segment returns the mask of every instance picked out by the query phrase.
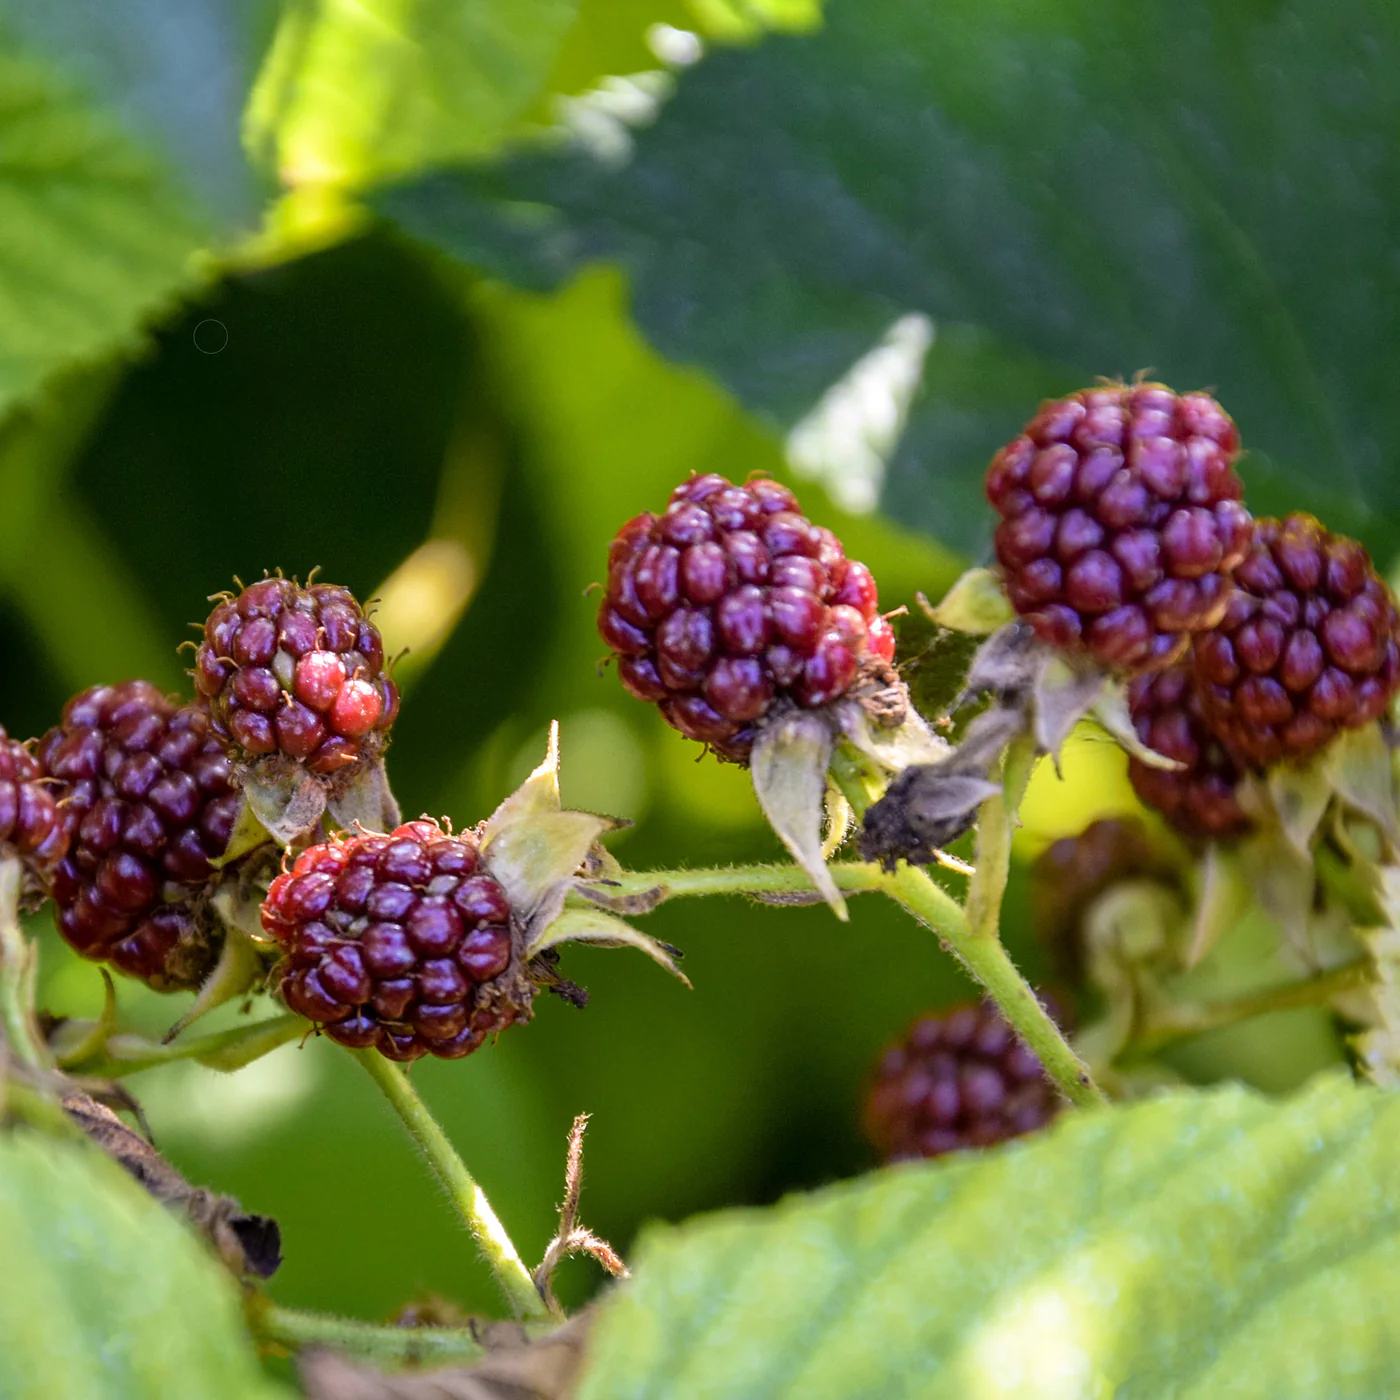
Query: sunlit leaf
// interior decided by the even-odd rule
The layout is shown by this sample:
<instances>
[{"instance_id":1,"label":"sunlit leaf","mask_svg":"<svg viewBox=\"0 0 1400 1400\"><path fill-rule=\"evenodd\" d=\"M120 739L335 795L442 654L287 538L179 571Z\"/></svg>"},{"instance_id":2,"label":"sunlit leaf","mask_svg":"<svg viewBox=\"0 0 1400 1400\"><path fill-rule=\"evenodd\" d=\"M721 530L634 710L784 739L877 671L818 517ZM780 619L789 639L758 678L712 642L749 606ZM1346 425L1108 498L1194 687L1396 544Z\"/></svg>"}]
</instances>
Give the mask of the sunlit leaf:
<instances>
[{"instance_id":1,"label":"sunlit leaf","mask_svg":"<svg viewBox=\"0 0 1400 1400\"><path fill-rule=\"evenodd\" d=\"M954 1400L1042 1397L1309 1400L1325 1395L1384 1395L1400 1387L1400 1327L1389 1284L1400 1264L1400 1232L1393 1206L1400 1165L1400 1099L1329 1077L1294 1101L1276 1104L1239 1090L1169 1095L1131 1107L1066 1115L1058 1126L1008 1148L939 1165L908 1166L759 1211L731 1212L649 1232L633 1260L634 1278L615 1293L598 1320L580 1400L752 1396L830 1400L891 1394Z\"/></svg>"}]
</instances>

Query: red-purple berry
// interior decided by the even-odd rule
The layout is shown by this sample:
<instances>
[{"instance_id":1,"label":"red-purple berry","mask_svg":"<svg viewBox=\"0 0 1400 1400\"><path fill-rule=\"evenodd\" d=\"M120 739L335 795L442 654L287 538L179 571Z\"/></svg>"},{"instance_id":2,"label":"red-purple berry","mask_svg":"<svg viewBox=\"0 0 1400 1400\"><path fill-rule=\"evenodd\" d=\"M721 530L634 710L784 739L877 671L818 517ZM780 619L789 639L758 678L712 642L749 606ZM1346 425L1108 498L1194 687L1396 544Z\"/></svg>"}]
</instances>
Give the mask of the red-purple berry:
<instances>
[{"instance_id":1,"label":"red-purple berry","mask_svg":"<svg viewBox=\"0 0 1400 1400\"><path fill-rule=\"evenodd\" d=\"M1211 628L1224 613L1231 573L1246 554L1251 520L1241 503L1242 487L1234 468L1240 446L1234 423L1208 394L1178 395L1162 384L1091 388L1044 405L1022 434L996 454L987 473L986 494L1002 518L994 536L1010 602L1049 646L1087 654L1112 671L1133 675L1165 666L1184 655L1192 635Z\"/></svg>"},{"instance_id":2,"label":"red-purple berry","mask_svg":"<svg viewBox=\"0 0 1400 1400\"><path fill-rule=\"evenodd\" d=\"M1282 519L1256 521L1253 546L1235 574L1235 585L1220 625L1195 641L1193 663L1205 719L1232 750L1248 763L1260 766L1308 757L1343 730L1362 726L1384 715L1400 684L1400 621L1393 597L1360 543L1329 532L1310 515L1294 514Z\"/></svg>"},{"instance_id":3,"label":"red-purple berry","mask_svg":"<svg viewBox=\"0 0 1400 1400\"><path fill-rule=\"evenodd\" d=\"M42 765L27 745L9 738L4 728L0 725L0 848L17 856L40 883L46 883L56 862L65 855L69 842L68 831L58 805L58 794L51 783L46 782Z\"/></svg>"},{"instance_id":4,"label":"red-purple berry","mask_svg":"<svg viewBox=\"0 0 1400 1400\"><path fill-rule=\"evenodd\" d=\"M530 1015L530 985L518 970L510 905L501 886L481 869L475 836L450 834L426 818L401 826L389 834L362 833L312 847L298 856L291 869L274 880L262 908L263 925L284 953L276 974L279 994L290 1010L316 1023L331 1038L354 1048L375 1048L391 1059L407 1061L429 1054L446 1059L461 1058L479 1047L490 1034Z\"/></svg>"},{"instance_id":5,"label":"red-purple berry","mask_svg":"<svg viewBox=\"0 0 1400 1400\"><path fill-rule=\"evenodd\" d=\"M1204 719L1190 660L1133 680L1129 688L1130 713L1139 738L1149 748L1186 766L1176 771L1150 766L1135 758L1129 758L1129 778L1140 800L1162 813L1184 835L1202 839L1234 837L1248 830L1252 821L1239 803L1238 790L1244 771Z\"/></svg>"},{"instance_id":6,"label":"red-purple berry","mask_svg":"<svg viewBox=\"0 0 1400 1400\"><path fill-rule=\"evenodd\" d=\"M766 478L735 486L718 474L704 474L677 486L663 515L644 513L623 526L610 549L608 582L598 619L599 632L616 656L623 685L635 697L658 705L671 727L741 762L751 749L756 727L778 698L786 697L807 708L825 705L847 693L866 661L891 662L894 652L894 631L879 613L876 583L865 565L847 559L835 534L806 520L790 490Z\"/></svg>"},{"instance_id":7,"label":"red-purple berry","mask_svg":"<svg viewBox=\"0 0 1400 1400\"><path fill-rule=\"evenodd\" d=\"M227 748L201 707L178 704L147 681L90 687L67 703L62 722L41 739L36 755L60 802L70 849L55 869L53 887L59 932L82 956L109 963L163 991L197 987L216 962L220 938L202 897L214 872L210 862L225 851L239 810Z\"/></svg>"},{"instance_id":8,"label":"red-purple berry","mask_svg":"<svg viewBox=\"0 0 1400 1400\"><path fill-rule=\"evenodd\" d=\"M320 583L305 587L284 578L267 578L218 603L207 621L192 676L217 726L249 758L280 752L320 774L331 774L357 760L368 743L377 751L398 713L398 690L384 671L383 643L376 628L366 619L356 599L344 588Z\"/></svg>"},{"instance_id":9,"label":"red-purple berry","mask_svg":"<svg viewBox=\"0 0 1400 1400\"><path fill-rule=\"evenodd\" d=\"M1035 1055L1020 1041L992 1002L966 1003L918 1019L903 1039L884 1051L863 1105L864 1131L884 1162L938 1156L958 1150L988 1146L1044 1127L1060 1109L1062 1102Z\"/></svg>"}]
</instances>

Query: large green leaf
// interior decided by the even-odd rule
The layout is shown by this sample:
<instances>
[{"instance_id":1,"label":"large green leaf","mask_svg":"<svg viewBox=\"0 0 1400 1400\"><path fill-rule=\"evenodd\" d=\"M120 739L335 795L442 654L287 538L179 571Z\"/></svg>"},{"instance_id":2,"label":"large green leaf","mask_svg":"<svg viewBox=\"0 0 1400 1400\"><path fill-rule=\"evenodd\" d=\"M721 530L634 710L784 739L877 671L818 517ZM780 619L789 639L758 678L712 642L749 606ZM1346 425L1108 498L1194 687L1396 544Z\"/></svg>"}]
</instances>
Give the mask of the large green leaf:
<instances>
[{"instance_id":1,"label":"large green leaf","mask_svg":"<svg viewBox=\"0 0 1400 1400\"><path fill-rule=\"evenodd\" d=\"M358 186L389 174L417 170L427 163L489 152L538 95L577 11L580 0L297 0L287 5L249 107L248 132L252 145L274 161L287 182Z\"/></svg>"},{"instance_id":2,"label":"large green leaf","mask_svg":"<svg viewBox=\"0 0 1400 1400\"><path fill-rule=\"evenodd\" d=\"M580 150L526 153L491 170L444 175L393 192L382 206L415 232L494 272L534 286L555 284L589 259L616 259L631 273L637 319L666 354L705 365L750 404L787 428L903 314L927 313L939 324L914 413L886 487L886 508L966 544L985 528L976 484L990 452L1025 419L1037 393L1146 367L1179 386L1216 385L1255 452L1248 471L1256 505L1308 504L1381 542L1400 518L1400 399L1390 391L1392 352L1400 331L1400 149L1392 138L1400 115L1400 11L1378 0L1156 0L1106 7L1089 0L884 0L834 6L822 31L713 55L688 74L654 126L636 132L630 163L604 165Z\"/></svg>"},{"instance_id":3,"label":"large green leaf","mask_svg":"<svg viewBox=\"0 0 1400 1400\"><path fill-rule=\"evenodd\" d=\"M0 0L0 413L58 369L133 347L142 324L160 313L196 281L195 254L248 213L248 194L236 151L228 148L237 126L225 91L237 80L214 64L222 30L204 34L201 19L209 7L186 6L177 25L147 12L150 44L142 43L143 27L130 17L119 26L106 6L86 24L88 0L41 4L34 0Z\"/></svg>"},{"instance_id":4,"label":"large green leaf","mask_svg":"<svg viewBox=\"0 0 1400 1400\"><path fill-rule=\"evenodd\" d=\"M602 1311L581 1399L845 1400L856 1397L1178 1400L1311 1400L1400 1394L1400 1315L1393 1304L1400 1266L1400 1098L1328 1078L1290 1103L1274 1104L1241 1090L1173 1095L1127 1108L1070 1114L1052 1131L975 1159L898 1168L764 1211L735 1211L649 1234L634 1261L635 1276Z\"/></svg>"},{"instance_id":5,"label":"large green leaf","mask_svg":"<svg viewBox=\"0 0 1400 1400\"><path fill-rule=\"evenodd\" d=\"M236 1286L193 1234L118 1168L95 1152L17 1134L0 1141L0 1380L0 1394L18 1400L88 1397L98 1400L268 1400L284 1394L263 1377L241 1323Z\"/></svg>"}]
</instances>

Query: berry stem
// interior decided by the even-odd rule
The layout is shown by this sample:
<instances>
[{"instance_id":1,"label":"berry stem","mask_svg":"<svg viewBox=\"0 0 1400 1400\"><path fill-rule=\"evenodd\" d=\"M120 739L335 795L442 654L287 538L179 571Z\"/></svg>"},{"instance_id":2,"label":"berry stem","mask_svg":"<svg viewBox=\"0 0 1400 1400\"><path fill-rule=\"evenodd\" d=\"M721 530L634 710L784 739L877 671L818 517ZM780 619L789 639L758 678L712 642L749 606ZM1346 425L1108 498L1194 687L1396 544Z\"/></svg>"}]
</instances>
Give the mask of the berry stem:
<instances>
[{"instance_id":1,"label":"berry stem","mask_svg":"<svg viewBox=\"0 0 1400 1400\"><path fill-rule=\"evenodd\" d=\"M473 1361L485 1353L471 1328L410 1327L366 1322L278 1306L259 1293L249 1297L246 1312L250 1329L260 1341L292 1350L310 1346L323 1346L364 1359L392 1365L409 1365L425 1362Z\"/></svg>"},{"instance_id":2,"label":"berry stem","mask_svg":"<svg viewBox=\"0 0 1400 1400\"><path fill-rule=\"evenodd\" d=\"M411 1084L403 1070L374 1050L350 1050L380 1089L428 1161L518 1315L528 1318L548 1318L549 1311L514 1245L481 1188Z\"/></svg>"},{"instance_id":3,"label":"berry stem","mask_svg":"<svg viewBox=\"0 0 1400 1400\"><path fill-rule=\"evenodd\" d=\"M1150 1054L1174 1042L1270 1013L1326 1004L1339 995L1368 986L1374 967L1371 957L1361 957L1312 977L1232 999L1195 1007L1171 1008L1149 1018L1129 1048L1130 1057Z\"/></svg>"},{"instance_id":4,"label":"berry stem","mask_svg":"<svg viewBox=\"0 0 1400 1400\"><path fill-rule=\"evenodd\" d=\"M1065 1098L1079 1107L1103 1103L1106 1098L1012 961L999 937L1000 908L1009 872L1012 823L1036 757L1034 741L1026 736L1009 744L1003 763L1003 792L986 800L979 812L977 858L965 909L921 868L902 862L893 873L879 872L876 885L933 932L997 1004L1005 1018L1033 1052ZM869 804L882 795L884 783L867 763L843 745L834 753L830 773L860 819Z\"/></svg>"},{"instance_id":5,"label":"berry stem","mask_svg":"<svg viewBox=\"0 0 1400 1400\"><path fill-rule=\"evenodd\" d=\"M192 1060L225 1073L230 1073L308 1033L306 1020L290 1013L169 1045L159 1045L134 1034L112 1034L93 1054L82 1054L81 1058L60 1054L60 1064L65 1071L108 1078L116 1078L180 1060Z\"/></svg>"},{"instance_id":6,"label":"berry stem","mask_svg":"<svg viewBox=\"0 0 1400 1400\"><path fill-rule=\"evenodd\" d=\"M0 859L0 1026L13 1058L34 1070L48 1067L42 1038L33 1019L31 1002L33 949L24 936L19 923L19 901L24 873L22 863L11 855Z\"/></svg>"}]
</instances>

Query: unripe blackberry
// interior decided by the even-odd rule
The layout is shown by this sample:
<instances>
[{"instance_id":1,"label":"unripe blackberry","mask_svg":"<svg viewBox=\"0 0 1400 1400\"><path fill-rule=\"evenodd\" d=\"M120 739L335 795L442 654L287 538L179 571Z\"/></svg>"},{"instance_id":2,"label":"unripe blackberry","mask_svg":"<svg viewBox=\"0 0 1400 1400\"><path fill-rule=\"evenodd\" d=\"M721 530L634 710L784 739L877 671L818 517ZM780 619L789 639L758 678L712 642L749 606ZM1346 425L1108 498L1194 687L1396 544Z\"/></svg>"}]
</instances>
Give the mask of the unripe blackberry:
<instances>
[{"instance_id":1,"label":"unripe blackberry","mask_svg":"<svg viewBox=\"0 0 1400 1400\"><path fill-rule=\"evenodd\" d=\"M657 703L669 725L734 760L747 759L757 724L781 696L813 709L839 698L852 686L866 658L889 663L894 653L893 629L879 613L876 583L865 565L847 559L836 535L804 518L791 491L763 477L738 487L714 473L694 476L674 490L664 515L641 514L624 526L611 545L607 587L598 618L599 633L617 656L622 683L636 698Z\"/></svg>"},{"instance_id":2,"label":"unripe blackberry","mask_svg":"<svg viewBox=\"0 0 1400 1400\"><path fill-rule=\"evenodd\" d=\"M266 578L219 602L206 623L193 674L217 727L249 758L281 752L319 774L333 774L356 760L367 749L377 752L398 711L398 690L385 672L382 639L348 589L326 584L301 585L281 577Z\"/></svg>"},{"instance_id":3,"label":"unripe blackberry","mask_svg":"<svg viewBox=\"0 0 1400 1400\"><path fill-rule=\"evenodd\" d=\"M1240 502L1242 487L1234 469L1240 446L1234 423L1213 398L1203 392L1178 395L1161 383L1099 386L1044 404L1022 434L996 454L987 473L986 494L1002 518L994 537L1010 601L1045 642L1060 649L1087 653L1105 667L1129 675L1163 667L1184 654L1192 635L1216 625L1225 610L1231 574L1248 549L1251 519Z\"/></svg>"},{"instance_id":4,"label":"unripe blackberry","mask_svg":"<svg viewBox=\"0 0 1400 1400\"><path fill-rule=\"evenodd\" d=\"M1156 769L1130 756L1128 772L1134 790L1144 803L1162 813L1172 825L1189 837L1204 839L1241 835L1252 823L1237 798L1243 771L1205 720L1190 660L1176 663L1162 672L1139 677L1129 684L1130 714L1139 738L1148 747L1187 766L1178 770Z\"/></svg>"},{"instance_id":5,"label":"unripe blackberry","mask_svg":"<svg viewBox=\"0 0 1400 1400\"><path fill-rule=\"evenodd\" d=\"M275 975L282 1001L294 1012L318 1024L331 1039L354 1048L374 1048L393 1060L411 1061L428 1053L448 1060L471 1054L489 1034L530 1016L531 987L516 957L511 907L502 886L481 868L475 836L447 834L436 822L424 819L401 826L389 834L358 834L309 848L273 883L262 908L262 921L284 953Z\"/></svg>"},{"instance_id":6,"label":"unripe blackberry","mask_svg":"<svg viewBox=\"0 0 1400 1400\"><path fill-rule=\"evenodd\" d=\"M1280 520L1258 520L1250 553L1238 569L1225 615L1214 630L1198 639L1192 653L1204 717L1234 753L1258 766L1301 759L1321 749L1341 730L1362 726L1384 715L1400 683L1400 622L1392 595L1360 543L1329 533L1312 515L1294 514Z\"/></svg>"},{"instance_id":7,"label":"unripe blackberry","mask_svg":"<svg viewBox=\"0 0 1400 1400\"><path fill-rule=\"evenodd\" d=\"M201 895L213 872L209 862L226 850L241 800L232 787L229 753L201 707L178 704L145 680L92 687L67 702L61 723L41 739L37 754L45 773L58 781L70 849L56 868L53 889L60 934L84 957L107 962L163 991L197 987L216 962L221 940Z\"/></svg>"},{"instance_id":8,"label":"unripe blackberry","mask_svg":"<svg viewBox=\"0 0 1400 1400\"><path fill-rule=\"evenodd\" d=\"M863 1128L884 1161L937 1156L956 1150L986 1146L1039 1129L1057 1114L1062 1103L1036 1056L1023 1045L992 1002L966 1003L916 1021L904 1039L885 1051L864 1102ZM1048 998L1042 1000L1055 1015Z\"/></svg>"},{"instance_id":9,"label":"unripe blackberry","mask_svg":"<svg viewBox=\"0 0 1400 1400\"><path fill-rule=\"evenodd\" d=\"M22 860L30 872L41 881L46 880L56 862L66 853L69 839L52 783L46 782L42 765L26 745L10 738L0 725L0 852L6 849Z\"/></svg>"}]
</instances>

